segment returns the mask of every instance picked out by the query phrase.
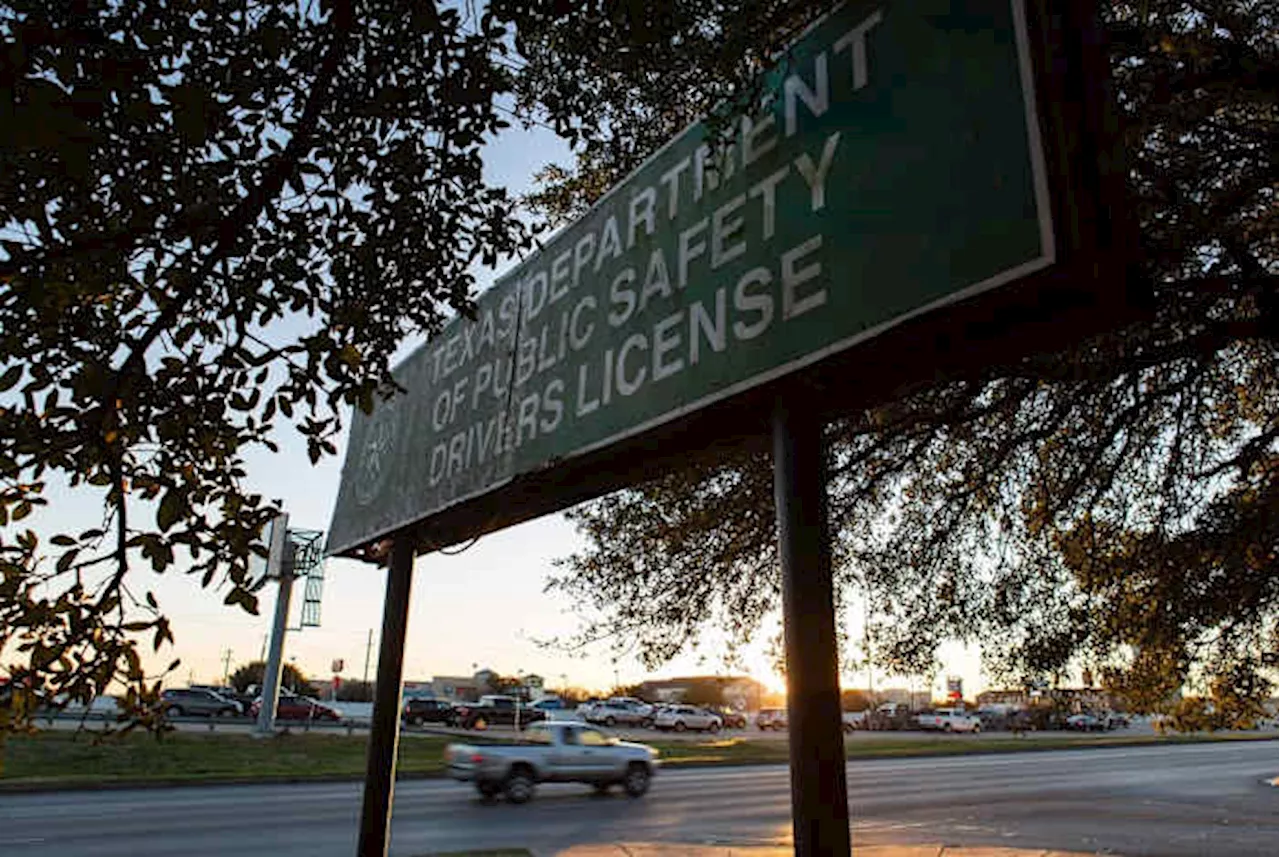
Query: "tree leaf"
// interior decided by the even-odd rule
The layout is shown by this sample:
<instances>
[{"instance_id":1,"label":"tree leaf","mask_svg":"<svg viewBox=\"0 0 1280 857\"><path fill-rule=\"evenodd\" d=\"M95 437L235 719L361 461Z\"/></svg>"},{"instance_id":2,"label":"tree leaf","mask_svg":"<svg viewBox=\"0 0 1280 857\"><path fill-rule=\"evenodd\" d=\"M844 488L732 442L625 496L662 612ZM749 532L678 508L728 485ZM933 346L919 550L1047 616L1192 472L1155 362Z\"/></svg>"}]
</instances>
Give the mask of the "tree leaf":
<instances>
[{"instance_id":1,"label":"tree leaf","mask_svg":"<svg viewBox=\"0 0 1280 857\"><path fill-rule=\"evenodd\" d=\"M22 367L16 365L8 368L0 378L0 392L7 391L16 385L22 376Z\"/></svg>"},{"instance_id":2,"label":"tree leaf","mask_svg":"<svg viewBox=\"0 0 1280 857\"><path fill-rule=\"evenodd\" d=\"M162 497L157 513L157 524L162 531L166 532L181 519L186 509L185 490L176 487L168 490Z\"/></svg>"}]
</instances>

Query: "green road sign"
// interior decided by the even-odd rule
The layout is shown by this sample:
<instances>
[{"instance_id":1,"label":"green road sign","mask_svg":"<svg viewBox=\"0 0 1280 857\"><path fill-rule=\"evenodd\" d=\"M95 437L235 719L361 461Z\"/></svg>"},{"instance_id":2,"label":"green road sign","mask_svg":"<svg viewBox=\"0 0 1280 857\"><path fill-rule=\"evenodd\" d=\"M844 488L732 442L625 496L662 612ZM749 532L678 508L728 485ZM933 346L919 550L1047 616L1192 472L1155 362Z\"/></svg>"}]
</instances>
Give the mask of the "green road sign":
<instances>
[{"instance_id":1,"label":"green road sign","mask_svg":"<svg viewBox=\"0 0 1280 857\"><path fill-rule=\"evenodd\" d=\"M477 321L457 320L398 367L396 376L408 393L355 418L327 551L340 554L511 482L620 441L840 352L903 321L1019 279L1052 264L1054 243L1022 3L1003 0L849 3L809 30L771 77L772 104L736 124L731 146L711 147L704 127L691 126L479 298Z\"/></svg>"}]
</instances>

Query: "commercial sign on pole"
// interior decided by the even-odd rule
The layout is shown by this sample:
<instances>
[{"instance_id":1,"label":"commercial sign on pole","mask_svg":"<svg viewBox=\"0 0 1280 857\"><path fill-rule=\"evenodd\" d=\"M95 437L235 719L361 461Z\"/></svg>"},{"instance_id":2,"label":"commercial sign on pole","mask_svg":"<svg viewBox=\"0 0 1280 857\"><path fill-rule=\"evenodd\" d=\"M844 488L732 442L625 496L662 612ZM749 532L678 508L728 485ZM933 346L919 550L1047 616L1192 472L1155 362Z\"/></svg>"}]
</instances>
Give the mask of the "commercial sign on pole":
<instances>
[{"instance_id":1,"label":"commercial sign on pole","mask_svg":"<svg viewBox=\"0 0 1280 857\"><path fill-rule=\"evenodd\" d=\"M408 525L478 499L490 501L489 517L507 524L521 518L495 499L503 486L574 462L836 355L912 319L1002 287L1055 264L1055 241L1033 71L1022 1L847 3L810 29L771 76L769 107L734 121L728 146L716 146L703 125L691 126L478 298L474 320L458 319L399 365L395 376L407 392L355 416L327 553L349 553ZM549 486L532 489L544 512L580 498L548 502Z\"/></svg>"}]
</instances>

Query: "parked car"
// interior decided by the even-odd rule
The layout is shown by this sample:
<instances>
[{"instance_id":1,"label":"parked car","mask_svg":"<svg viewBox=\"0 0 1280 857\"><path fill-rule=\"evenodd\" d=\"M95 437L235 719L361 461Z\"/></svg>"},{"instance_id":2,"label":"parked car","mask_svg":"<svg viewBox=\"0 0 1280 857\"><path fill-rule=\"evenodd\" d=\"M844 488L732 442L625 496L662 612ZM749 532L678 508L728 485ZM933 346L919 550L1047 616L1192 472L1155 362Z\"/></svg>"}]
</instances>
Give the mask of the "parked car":
<instances>
[{"instance_id":1,"label":"parked car","mask_svg":"<svg viewBox=\"0 0 1280 857\"><path fill-rule=\"evenodd\" d=\"M247 713L256 695L243 693L230 686L189 684L189 689L210 691L228 700L238 704L241 714Z\"/></svg>"},{"instance_id":2,"label":"parked car","mask_svg":"<svg viewBox=\"0 0 1280 857\"><path fill-rule=\"evenodd\" d=\"M1127 728L1130 726L1131 719L1129 715L1116 712L1109 712L1105 717L1108 729Z\"/></svg>"},{"instance_id":3,"label":"parked car","mask_svg":"<svg viewBox=\"0 0 1280 857\"><path fill-rule=\"evenodd\" d=\"M438 723L453 727L457 722L457 712L450 701L431 698L411 698L405 701L401 719L407 726L419 726L425 723Z\"/></svg>"},{"instance_id":4,"label":"parked car","mask_svg":"<svg viewBox=\"0 0 1280 857\"><path fill-rule=\"evenodd\" d=\"M620 697L616 696L607 699L606 702L629 706L642 709L652 709L653 705L635 697L623 696Z\"/></svg>"},{"instance_id":5,"label":"parked car","mask_svg":"<svg viewBox=\"0 0 1280 857\"><path fill-rule=\"evenodd\" d=\"M913 718L909 707L904 704L891 702L881 704L867 716L864 723L866 729L878 731L894 731L914 728L916 724Z\"/></svg>"},{"instance_id":6,"label":"parked car","mask_svg":"<svg viewBox=\"0 0 1280 857\"><path fill-rule=\"evenodd\" d=\"M849 733L859 729L866 729L870 712L866 710L855 712L842 712L842 727L845 733Z\"/></svg>"},{"instance_id":7,"label":"parked car","mask_svg":"<svg viewBox=\"0 0 1280 857\"><path fill-rule=\"evenodd\" d=\"M713 708L714 713L720 716L725 728L746 728L748 719L745 713L726 706Z\"/></svg>"},{"instance_id":8,"label":"parked car","mask_svg":"<svg viewBox=\"0 0 1280 857\"><path fill-rule=\"evenodd\" d=\"M916 722L919 728L932 731L957 732L967 732L978 733L982 731L981 720L977 715L966 712L963 708L944 708L929 712L924 712L916 716Z\"/></svg>"},{"instance_id":9,"label":"parked car","mask_svg":"<svg viewBox=\"0 0 1280 857\"><path fill-rule=\"evenodd\" d=\"M723 720L714 712L688 705L676 705L661 712L654 718L654 726L660 730L673 730L679 732L688 730L717 732L723 727Z\"/></svg>"},{"instance_id":10,"label":"parked car","mask_svg":"<svg viewBox=\"0 0 1280 857\"><path fill-rule=\"evenodd\" d=\"M533 724L517 744L485 745L452 744L446 748L446 761L450 776L456 780L472 783L483 798L490 799L502 792L511 803L524 803L533 796L537 782L579 782L591 784L598 792L606 792L613 784L621 784L630 797L640 797L646 793L659 764L657 751L642 744L621 741L583 723L574 721L557 721Z\"/></svg>"},{"instance_id":11,"label":"parked car","mask_svg":"<svg viewBox=\"0 0 1280 857\"><path fill-rule=\"evenodd\" d=\"M302 696L281 694L278 700L276 710L276 720L315 721L339 722L343 719L340 713L316 700ZM260 712L262 701L260 697L251 706L250 713L255 719Z\"/></svg>"},{"instance_id":12,"label":"parked car","mask_svg":"<svg viewBox=\"0 0 1280 857\"><path fill-rule=\"evenodd\" d=\"M65 702L48 696L44 690L37 688L32 688L30 682L15 682L9 677L0 678L0 709L8 708L14 704L15 699L21 700L19 704L24 710L30 712L43 710L52 711L65 708Z\"/></svg>"},{"instance_id":13,"label":"parked car","mask_svg":"<svg viewBox=\"0 0 1280 857\"><path fill-rule=\"evenodd\" d=\"M546 712L518 702L514 697L501 695L487 695L482 697L478 703L458 706L456 710L457 724L468 729L485 729L494 725L515 725L522 729L530 724L547 719Z\"/></svg>"},{"instance_id":14,"label":"parked car","mask_svg":"<svg viewBox=\"0 0 1280 857\"><path fill-rule=\"evenodd\" d=\"M241 711L239 703L207 690L187 688L166 690L161 693L160 707L168 717L192 716L227 717L239 715Z\"/></svg>"},{"instance_id":15,"label":"parked car","mask_svg":"<svg viewBox=\"0 0 1280 857\"><path fill-rule=\"evenodd\" d=\"M566 707L562 699L558 697L546 697L533 703L530 707L547 713L564 711Z\"/></svg>"},{"instance_id":16,"label":"parked car","mask_svg":"<svg viewBox=\"0 0 1280 857\"><path fill-rule=\"evenodd\" d=\"M1064 729L1075 731L1098 732L1107 731L1112 728L1107 719L1091 714L1084 713L1071 715L1065 719Z\"/></svg>"},{"instance_id":17,"label":"parked car","mask_svg":"<svg viewBox=\"0 0 1280 857\"><path fill-rule=\"evenodd\" d=\"M652 726L654 721L653 707L637 700L625 699L609 699L590 708L585 716L586 722L604 725L611 728L617 725L642 726Z\"/></svg>"},{"instance_id":18,"label":"parked car","mask_svg":"<svg viewBox=\"0 0 1280 857\"><path fill-rule=\"evenodd\" d=\"M759 711L756 717L756 727L763 730L785 731L788 727L788 718L786 709L774 708L767 708Z\"/></svg>"}]
</instances>

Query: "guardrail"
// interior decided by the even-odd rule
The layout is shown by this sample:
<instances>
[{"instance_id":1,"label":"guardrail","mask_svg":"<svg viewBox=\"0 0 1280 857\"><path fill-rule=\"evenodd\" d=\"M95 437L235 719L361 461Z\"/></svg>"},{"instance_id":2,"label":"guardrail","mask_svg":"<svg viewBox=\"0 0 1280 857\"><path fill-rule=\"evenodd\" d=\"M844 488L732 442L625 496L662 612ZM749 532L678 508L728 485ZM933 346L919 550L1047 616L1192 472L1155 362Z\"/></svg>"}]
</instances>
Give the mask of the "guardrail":
<instances>
[{"instance_id":1,"label":"guardrail","mask_svg":"<svg viewBox=\"0 0 1280 857\"><path fill-rule=\"evenodd\" d=\"M184 715L166 718L168 722L176 726L205 725L210 732L225 730L242 731L253 727L257 720L249 715L208 716ZM50 726L72 722L87 724L106 724L118 721L119 713L115 710L40 712L32 718L35 723L44 723ZM276 719L275 726L277 730L300 728L304 731L334 731L344 729L350 731L369 727L369 718L345 718L339 721L312 719Z\"/></svg>"}]
</instances>

